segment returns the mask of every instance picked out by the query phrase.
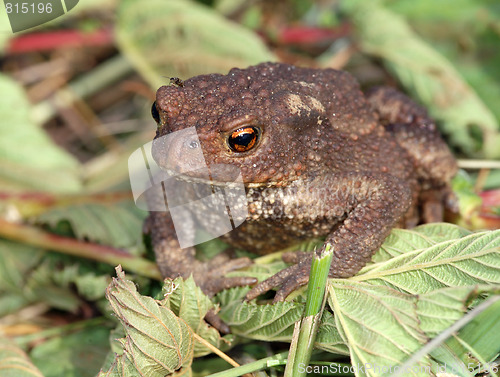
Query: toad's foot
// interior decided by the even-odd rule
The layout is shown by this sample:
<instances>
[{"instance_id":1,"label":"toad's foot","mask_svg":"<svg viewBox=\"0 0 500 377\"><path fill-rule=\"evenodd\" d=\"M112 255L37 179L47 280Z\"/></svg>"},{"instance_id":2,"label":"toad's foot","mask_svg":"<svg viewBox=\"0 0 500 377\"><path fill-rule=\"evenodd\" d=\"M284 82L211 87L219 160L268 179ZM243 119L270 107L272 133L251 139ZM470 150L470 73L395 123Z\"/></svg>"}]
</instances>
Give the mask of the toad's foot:
<instances>
[{"instance_id":1,"label":"toad's foot","mask_svg":"<svg viewBox=\"0 0 500 377\"><path fill-rule=\"evenodd\" d=\"M283 301L289 294L298 288L308 283L311 266L312 253L298 252L291 253L285 253L282 259L286 262L295 264L287 268L280 271L257 285L250 290L244 298L248 301L254 299L260 295L269 291L275 287L281 286L280 287L275 296L273 302Z\"/></svg>"},{"instance_id":2,"label":"toad's foot","mask_svg":"<svg viewBox=\"0 0 500 377\"><path fill-rule=\"evenodd\" d=\"M195 266L193 266L193 275L196 283L202 290L205 294L211 297L222 290L241 286L252 285L256 283L257 279L253 277L244 276L236 277L225 277L226 273L250 266L253 262L248 258L231 259L227 254L223 253L218 255L211 260L205 263L196 261Z\"/></svg>"},{"instance_id":3,"label":"toad's foot","mask_svg":"<svg viewBox=\"0 0 500 377\"><path fill-rule=\"evenodd\" d=\"M276 287L280 287L274 298L273 303L284 301L287 296L300 287L308 283L311 267L313 253L321 254L321 249L314 252L304 252L300 251L284 253L282 257L284 262L294 264L291 266L282 270L269 278L258 284L249 291L245 297L246 302L252 300ZM352 270L347 270L339 269L335 263L330 266L328 277L333 278L346 278L354 275L360 269Z\"/></svg>"}]
</instances>

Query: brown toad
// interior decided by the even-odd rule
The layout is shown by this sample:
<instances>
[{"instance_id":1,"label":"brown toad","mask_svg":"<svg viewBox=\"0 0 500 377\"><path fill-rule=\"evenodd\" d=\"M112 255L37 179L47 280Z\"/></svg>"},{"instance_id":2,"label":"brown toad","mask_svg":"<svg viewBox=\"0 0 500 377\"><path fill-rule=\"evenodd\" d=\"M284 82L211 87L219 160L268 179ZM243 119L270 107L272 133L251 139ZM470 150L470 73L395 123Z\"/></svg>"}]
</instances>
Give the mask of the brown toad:
<instances>
[{"instance_id":1,"label":"brown toad","mask_svg":"<svg viewBox=\"0 0 500 377\"><path fill-rule=\"evenodd\" d=\"M208 166L224 164L235 166L241 171L248 202L248 216L245 223L221 237L231 245L260 254L276 251L314 237L324 237L333 247L334 256L330 271L330 277L349 277L357 273L370 259L392 229L397 226L413 226L420 222L441 221L444 207L454 205L449 183L457 169L455 160L424 110L405 96L390 88L379 88L366 95L361 92L355 79L348 73L331 69L306 69L278 63L265 63L245 69L232 69L228 75L213 74L194 77L176 85L164 86L159 89L152 111L158 127L152 153L159 166L196 178L196 172L191 172L190 152L201 151ZM250 264L247 258L232 260L224 253L206 264L196 260L194 247L181 249L177 241L171 217L168 212L151 212L147 224L159 266L164 277L187 276L191 274L206 293L211 294L228 287L254 283L252 278L223 278L225 272ZM246 297L251 299L277 286L281 286L274 300L281 300L298 287L308 282L311 253L287 254L287 260L293 265L254 287ZM163 136L195 126L199 141L187 143L185 139L166 146L160 141ZM217 179L225 181L223 172Z\"/></svg>"}]
</instances>

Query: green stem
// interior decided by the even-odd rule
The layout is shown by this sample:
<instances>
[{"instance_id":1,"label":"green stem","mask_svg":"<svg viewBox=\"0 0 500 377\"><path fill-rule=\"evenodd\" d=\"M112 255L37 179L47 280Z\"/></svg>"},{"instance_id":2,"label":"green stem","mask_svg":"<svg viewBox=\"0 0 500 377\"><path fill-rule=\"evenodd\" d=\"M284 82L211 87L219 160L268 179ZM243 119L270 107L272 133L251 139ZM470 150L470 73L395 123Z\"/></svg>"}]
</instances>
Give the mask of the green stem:
<instances>
[{"instance_id":1,"label":"green stem","mask_svg":"<svg viewBox=\"0 0 500 377\"><path fill-rule=\"evenodd\" d=\"M330 244L327 244L319 256L314 252L312 263L308 287L306 305L303 318L302 318L298 332L294 331L294 335L284 377L305 377L307 373L305 367L309 365L310 359L314 348L314 344L318 330L326 300L325 290L332 258L333 252Z\"/></svg>"},{"instance_id":2,"label":"green stem","mask_svg":"<svg viewBox=\"0 0 500 377\"><path fill-rule=\"evenodd\" d=\"M224 371L209 375L208 377L236 377L241 376L246 373L250 373L254 372L274 366L283 365L287 364L286 358L289 352L283 352L267 358L266 358L234 368Z\"/></svg>"},{"instance_id":3,"label":"green stem","mask_svg":"<svg viewBox=\"0 0 500 377\"><path fill-rule=\"evenodd\" d=\"M115 266L121 264L123 268L138 274L154 279L161 280L161 277L158 268L155 263L142 258L133 256L124 250L115 248L109 246L80 241L72 238L64 237L49 233L31 225L12 223L0 218L0 237L20 242L50 250L58 251L65 254L94 260Z\"/></svg>"}]
</instances>

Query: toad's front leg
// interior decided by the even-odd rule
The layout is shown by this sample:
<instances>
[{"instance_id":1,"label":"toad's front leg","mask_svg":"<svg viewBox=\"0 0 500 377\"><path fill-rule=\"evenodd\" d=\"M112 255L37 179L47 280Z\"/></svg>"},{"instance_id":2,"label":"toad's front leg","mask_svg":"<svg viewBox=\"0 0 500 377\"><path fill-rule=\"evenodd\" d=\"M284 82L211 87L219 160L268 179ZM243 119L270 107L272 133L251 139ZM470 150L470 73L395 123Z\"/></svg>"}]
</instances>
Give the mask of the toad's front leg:
<instances>
[{"instance_id":1,"label":"toad's front leg","mask_svg":"<svg viewBox=\"0 0 500 377\"><path fill-rule=\"evenodd\" d=\"M411 190L407 184L390 175L378 175L351 173L323 178L321 182L313 182L308 188L309 195L318 195L317 200L308 200L323 208L310 208L301 210L308 211L316 216L320 212L335 223L335 219L344 219L327 237L322 249L315 251L320 254L327 244L331 244L333 251L333 257L329 277L349 277L355 275L371 258L373 254L381 245L391 230L399 221L411 205ZM312 256L310 252L287 255L284 259L296 264L281 271L254 287L246 296L246 300L251 300L277 286L281 286L275 297L274 301L282 301L293 291L308 282Z\"/></svg>"},{"instance_id":2,"label":"toad's front leg","mask_svg":"<svg viewBox=\"0 0 500 377\"><path fill-rule=\"evenodd\" d=\"M242 277L224 278L225 273L251 265L252 261L248 258L231 259L226 253L221 253L211 260L207 262L201 262L195 258L195 249L193 246L181 249L176 235L174 225L169 212L151 212L146 224L155 254L157 263L163 278L171 278L182 277L185 279L192 275L196 283L209 297L224 289L239 286L249 285L256 282L255 278L249 277ZM192 226L185 228L195 229L194 223Z\"/></svg>"}]
</instances>

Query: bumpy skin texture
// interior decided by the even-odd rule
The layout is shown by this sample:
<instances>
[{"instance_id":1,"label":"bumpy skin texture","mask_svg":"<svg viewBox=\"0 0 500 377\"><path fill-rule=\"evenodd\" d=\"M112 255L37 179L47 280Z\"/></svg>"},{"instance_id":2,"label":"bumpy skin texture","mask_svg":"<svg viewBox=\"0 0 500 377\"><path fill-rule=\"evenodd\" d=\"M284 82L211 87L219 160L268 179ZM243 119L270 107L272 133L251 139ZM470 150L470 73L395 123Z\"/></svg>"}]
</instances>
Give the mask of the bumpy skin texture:
<instances>
[{"instance_id":1,"label":"bumpy skin texture","mask_svg":"<svg viewBox=\"0 0 500 377\"><path fill-rule=\"evenodd\" d=\"M179 85L164 86L158 89L156 103L158 129L153 154L159 166L184 173L190 170L189 148L184 145L165 147L159 138L176 131L195 126L201 144L190 144L192 149L201 148L207 164L230 164L239 167L246 187L249 215L246 222L222 238L233 246L261 254L272 252L314 237L323 237L332 245L334 254L330 277L351 277L369 261L394 226L412 226L420 222L442 220L443 206L453 207L454 198L448 183L456 172L456 162L425 111L403 95L392 89L380 88L364 96L352 75L331 69L322 70L299 68L284 64L266 63L244 69L233 69L226 75L213 74L194 77ZM192 275L205 292L212 294L226 287L254 283L252 278L223 279L223 273L250 264L248 259L229 260L225 254L207 263L196 261L194 248L180 249L169 214L165 212L152 212L147 223L161 272L166 277ZM247 299L252 299L276 286L281 286L275 300L282 300L293 290L307 282L310 266L311 254L297 253L285 256L293 265L254 287L247 295ZM252 126L259 130L259 137L254 147L244 152L235 152L229 146L228 139L235 130Z\"/></svg>"}]
</instances>

